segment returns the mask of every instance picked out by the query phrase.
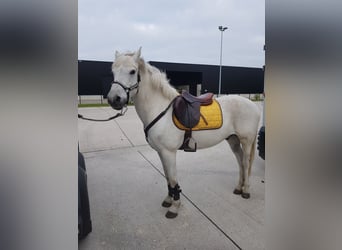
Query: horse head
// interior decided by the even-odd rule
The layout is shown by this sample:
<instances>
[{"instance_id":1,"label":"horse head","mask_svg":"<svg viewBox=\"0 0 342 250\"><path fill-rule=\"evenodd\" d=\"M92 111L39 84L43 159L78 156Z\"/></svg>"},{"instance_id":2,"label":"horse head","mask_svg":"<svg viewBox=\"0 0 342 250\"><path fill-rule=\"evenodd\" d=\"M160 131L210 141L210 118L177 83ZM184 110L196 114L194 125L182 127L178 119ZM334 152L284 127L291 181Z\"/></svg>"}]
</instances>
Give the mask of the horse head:
<instances>
[{"instance_id":1,"label":"horse head","mask_svg":"<svg viewBox=\"0 0 342 250\"><path fill-rule=\"evenodd\" d=\"M130 96L133 96L137 93L140 81L139 68L139 63L141 52L141 46L136 52L132 53L126 53L122 54L117 51L115 53L115 60L112 66L112 71L114 76L114 80L112 84L111 88L107 96L108 103L116 110L120 110L128 104Z\"/></svg>"}]
</instances>

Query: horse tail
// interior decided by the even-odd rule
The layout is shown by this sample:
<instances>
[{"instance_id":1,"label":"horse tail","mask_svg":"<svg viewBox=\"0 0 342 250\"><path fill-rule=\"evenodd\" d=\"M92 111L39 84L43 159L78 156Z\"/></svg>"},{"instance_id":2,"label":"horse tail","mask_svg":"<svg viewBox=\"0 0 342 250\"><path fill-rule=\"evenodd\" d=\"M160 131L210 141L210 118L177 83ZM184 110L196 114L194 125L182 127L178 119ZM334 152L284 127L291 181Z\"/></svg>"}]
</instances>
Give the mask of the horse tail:
<instances>
[{"instance_id":1,"label":"horse tail","mask_svg":"<svg viewBox=\"0 0 342 250\"><path fill-rule=\"evenodd\" d=\"M255 136L251 149L249 162L248 175L249 177L251 173L251 168L254 160L255 152L255 148L256 144L257 136Z\"/></svg>"}]
</instances>

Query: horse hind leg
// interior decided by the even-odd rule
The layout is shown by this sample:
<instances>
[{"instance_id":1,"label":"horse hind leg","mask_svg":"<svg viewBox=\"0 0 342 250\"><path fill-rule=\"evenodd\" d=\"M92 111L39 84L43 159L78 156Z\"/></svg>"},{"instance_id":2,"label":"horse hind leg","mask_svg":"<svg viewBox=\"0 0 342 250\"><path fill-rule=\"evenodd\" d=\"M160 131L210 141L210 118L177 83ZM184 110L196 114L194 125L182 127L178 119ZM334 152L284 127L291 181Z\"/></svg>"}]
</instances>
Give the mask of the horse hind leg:
<instances>
[{"instance_id":1,"label":"horse hind leg","mask_svg":"<svg viewBox=\"0 0 342 250\"><path fill-rule=\"evenodd\" d=\"M250 175L251 171L251 167L254 159L255 149L255 145L256 141L255 138L252 142L248 141L243 141L242 143L242 147L244 152L243 157L243 167L244 177L241 196L246 199L250 198L249 187L250 187L249 180Z\"/></svg>"},{"instance_id":2,"label":"horse hind leg","mask_svg":"<svg viewBox=\"0 0 342 250\"><path fill-rule=\"evenodd\" d=\"M242 190L244 178L243 163L243 153L242 149L240 145L240 141L237 135L232 135L227 138L227 140L237 160L239 167L239 180L238 184L234 190L233 193L239 195L243 194L242 193Z\"/></svg>"},{"instance_id":3,"label":"horse hind leg","mask_svg":"<svg viewBox=\"0 0 342 250\"><path fill-rule=\"evenodd\" d=\"M249 162L248 175L249 177L251 173L251 168L255 157L255 153L256 139L257 138L256 136L252 145Z\"/></svg>"}]
</instances>

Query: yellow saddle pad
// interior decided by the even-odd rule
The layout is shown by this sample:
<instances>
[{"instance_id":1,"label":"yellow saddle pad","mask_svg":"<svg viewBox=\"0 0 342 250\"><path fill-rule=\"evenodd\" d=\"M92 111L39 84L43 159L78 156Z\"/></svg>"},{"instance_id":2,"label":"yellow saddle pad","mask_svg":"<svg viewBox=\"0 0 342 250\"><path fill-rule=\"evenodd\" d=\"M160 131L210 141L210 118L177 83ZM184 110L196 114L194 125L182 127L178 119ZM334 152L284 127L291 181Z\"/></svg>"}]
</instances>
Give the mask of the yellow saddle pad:
<instances>
[{"instance_id":1,"label":"yellow saddle pad","mask_svg":"<svg viewBox=\"0 0 342 250\"><path fill-rule=\"evenodd\" d=\"M200 112L201 114L199 123L194 127L193 126L192 131L204 130L217 129L221 127L223 121L221 108L219 103L215 100L213 100L212 104L200 107ZM183 126L173 114L173 121L174 123L179 129L184 130L190 130L190 129Z\"/></svg>"}]
</instances>

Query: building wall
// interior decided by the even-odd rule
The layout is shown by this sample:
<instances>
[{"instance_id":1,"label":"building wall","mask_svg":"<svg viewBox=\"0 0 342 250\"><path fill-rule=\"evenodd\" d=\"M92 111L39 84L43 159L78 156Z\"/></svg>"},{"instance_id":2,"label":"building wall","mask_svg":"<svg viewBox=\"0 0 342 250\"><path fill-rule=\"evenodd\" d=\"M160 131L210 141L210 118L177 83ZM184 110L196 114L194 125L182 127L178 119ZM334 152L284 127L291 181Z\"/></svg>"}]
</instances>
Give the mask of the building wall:
<instances>
[{"instance_id":1,"label":"building wall","mask_svg":"<svg viewBox=\"0 0 342 250\"><path fill-rule=\"evenodd\" d=\"M189 64L177 63L157 62L151 61L150 64L153 65L166 73L170 81L170 84L176 87L183 86L188 86L189 92L195 95L202 93L209 92L218 93L219 73L219 66L215 65L207 65ZM240 94L263 93L264 89L264 73L262 68L235 67L223 66L222 69L222 81L221 94ZM106 96L110 88L113 77L111 70L112 62L105 62L80 60L78 63L78 72L79 76L78 87L78 91L79 95L101 95ZM198 85L201 85L200 92L198 92Z\"/></svg>"}]
</instances>

